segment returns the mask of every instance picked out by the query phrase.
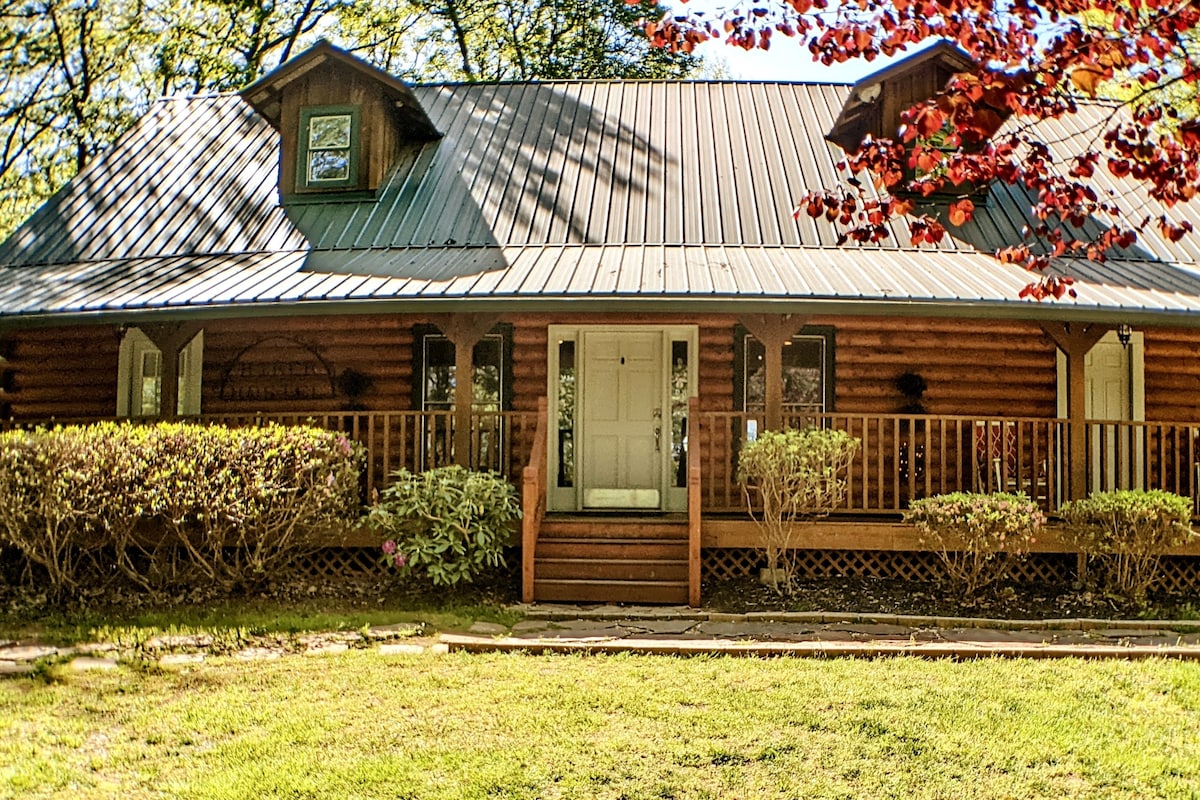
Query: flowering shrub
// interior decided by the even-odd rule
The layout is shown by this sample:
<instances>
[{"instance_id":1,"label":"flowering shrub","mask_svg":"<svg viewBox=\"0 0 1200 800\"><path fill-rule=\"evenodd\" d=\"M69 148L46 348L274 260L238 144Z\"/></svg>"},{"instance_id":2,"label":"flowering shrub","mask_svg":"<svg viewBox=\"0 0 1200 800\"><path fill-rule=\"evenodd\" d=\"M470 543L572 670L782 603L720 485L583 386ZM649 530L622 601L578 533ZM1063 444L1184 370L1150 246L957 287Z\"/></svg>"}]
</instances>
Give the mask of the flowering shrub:
<instances>
[{"instance_id":1,"label":"flowering shrub","mask_svg":"<svg viewBox=\"0 0 1200 800\"><path fill-rule=\"evenodd\" d=\"M1022 493L1004 493L982 494L957 492L914 501L905 515L905 521L915 524L919 532L922 544L934 550L944 565L950 582L964 595L972 595L982 588L1006 577L1015 561L1027 553L1046 520L1034 501Z\"/></svg>"},{"instance_id":2,"label":"flowering shrub","mask_svg":"<svg viewBox=\"0 0 1200 800\"><path fill-rule=\"evenodd\" d=\"M1168 492L1156 491L1120 491L1096 493L1085 499L1065 503L1060 512L1068 527L1068 536L1089 558L1098 562L1100 575L1106 590L1120 596L1140 602L1154 579L1161 557L1167 550L1184 544L1195 535L1191 527L1191 499Z\"/></svg>"},{"instance_id":3,"label":"flowering shrub","mask_svg":"<svg viewBox=\"0 0 1200 800\"><path fill-rule=\"evenodd\" d=\"M77 585L82 568L103 549L113 567L147 589L200 581L223 586L259 583L317 542L334 526L348 523L359 516L358 488L361 448L338 433L307 427L230 428L189 424L102 424L0 434L0 539L45 569L55 594Z\"/></svg>"},{"instance_id":4,"label":"flowering shrub","mask_svg":"<svg viewBox=\"0 0 1200 800\"><path fill-rule=\"evenodd\" d=\"M761 546L766 556L768 573L775 588L783 594L792 589L798 567L791 544L796 522L825 515L843 501L845 494L845 473L860 441L843 431L810 429L805 431L762 432L755 440L744 443L739 453L737 479L742 484L748 507L759 529ZM756 515L756 496L761 505L761 511Z\"/></svg>"},{"instance_id":5,"label":"flowering shrub","mask_svg":"<svg viewBox=\"0 0 1200 800\"><path fill-rule=\"evenodd\" d=\"M459 466L449 466L414 474L404 469L394 473L394 482L382 494L380 502L370 511L369 524L386 539L383 544L383 562L425 574L434 584L451 586L470 582L487 569L503 565L503 548L511 540L514 522L521 516L519 500L512 485L496 472L471 472Z\"/></svg>"}]
</instances>

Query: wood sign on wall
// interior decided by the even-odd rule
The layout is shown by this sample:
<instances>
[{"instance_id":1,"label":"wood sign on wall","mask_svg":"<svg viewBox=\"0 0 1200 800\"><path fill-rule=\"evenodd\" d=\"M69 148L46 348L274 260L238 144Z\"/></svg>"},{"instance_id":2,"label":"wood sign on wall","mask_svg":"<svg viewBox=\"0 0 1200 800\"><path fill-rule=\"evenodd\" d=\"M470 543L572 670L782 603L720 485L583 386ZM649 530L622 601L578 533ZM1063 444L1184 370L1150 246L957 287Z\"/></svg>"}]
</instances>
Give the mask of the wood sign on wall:
<instances>
[{"instance_id":1,"label":"wood sign on wall","mask_svg":"<svg viewBox=\"0 0 1200 800\"><path fill-rule=\"evenodd\" d=\"M329 365L312 345L290 337L275 336L262 339L240 351L222 372L220 394L221 400L233 402L284 402L328 400L336 396L334 375Z\"/></svg>"}]
</instances>

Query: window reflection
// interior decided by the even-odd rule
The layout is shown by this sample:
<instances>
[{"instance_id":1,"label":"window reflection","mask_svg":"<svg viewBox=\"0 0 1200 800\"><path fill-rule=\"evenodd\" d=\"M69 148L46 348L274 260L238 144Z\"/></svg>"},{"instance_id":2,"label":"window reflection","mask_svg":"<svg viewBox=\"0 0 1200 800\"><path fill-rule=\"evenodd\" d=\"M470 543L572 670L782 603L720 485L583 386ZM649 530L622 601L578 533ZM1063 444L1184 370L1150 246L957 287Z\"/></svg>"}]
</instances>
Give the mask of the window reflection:
<instances>
[{"instance_id":1,"label":"window reflection","mask_svg":"<svg viewBox=\"0 0 1200 800\"><path fill-rule=\"evenodd\" d=\"M823 411L826 403L824 380L825 373L826 341L824 336L797 335L785 343L782 354L783 393L782 398L785 411ZM744 385L744 408L749 411L763 411L765 403L765 350L761 342L747 334L744 341L745 364Z\"/></svg>"},{"instance_id":2,"label":"window reflection","mask_svg":"<svg viewBox=\"0 0 1200 800\"><path fill-rule=\"evenodd\" d=\"M559 341L558 368L559 373L558 390L558 464L557 487L573 487L574 467L574 439L576 382L575 341Z\"/></svg>"},{"instance_id":3,"label":"window reflection","mask_svg":"<svg viewBox=\"0 0 1200 800\"><path fill-rule=\"evenodd\" d=\"M671 341L670 401L672 472L675 487L687 487L687 422L689 391L688 348L686 341Z\"/></svg>"},{"instance_id":4,"label":"window reflection","mask_svg":"<svg viewBox=\"0 0 1200 800\"><path fill-rule=\"evenodd\" d=\"M454 407L456 385L455 364L455 348L451 341L440 335L426 335L424 339L424 362L423 405L425 410L450 410ZM472 410L477 412L500 411L504 400L502 361L503 339L497 333L482 338L473 348Z\"/></svg>"}]
</instances>

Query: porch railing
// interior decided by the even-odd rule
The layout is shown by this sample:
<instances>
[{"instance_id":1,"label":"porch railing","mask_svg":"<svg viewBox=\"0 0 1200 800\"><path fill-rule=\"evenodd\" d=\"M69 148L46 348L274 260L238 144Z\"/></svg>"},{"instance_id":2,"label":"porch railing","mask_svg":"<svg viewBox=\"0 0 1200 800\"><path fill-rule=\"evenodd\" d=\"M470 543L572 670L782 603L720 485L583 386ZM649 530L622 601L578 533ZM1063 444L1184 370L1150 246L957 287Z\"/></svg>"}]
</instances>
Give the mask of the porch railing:
<instances>
[{"instance_id":1,"label":"porch railing","mask_svg":"<svg viewBox=\"0 0 1200 800\"><path fill-rule=\"evenodd\" d=\"M788 426L800 428L815 426L844 430L862 442L852 462L847 477L847 497L838 511L853 513L896 513L906 508L911 500L952 491L1024 491L1049 509L1061 499L1063 468L1061 457L1065 420L1037 418L1006 418L957 416L806 413L784 421ZM705 412L698 421L704 471L702 494L705 510L732 511L745 508L741 489L736 480L737 453L742 443L763 426L760 417L742 412Z\"/></svg>"},{"instance_id":2,"label":"porch railing","mask_svg":"<svg viewBox=\"0 0 1200 800\"><path fill-rule=\"evenodd\" d=\"M548 397L540 397L538 407L536 428L528 463L522 473L522 599L524 603L534 603L535 556L540 528L546 509L548 483L547 474Z\"/></svg>"},{"instance_id":3,"label":"porch railing","mask_svg":"<svg viewBox=\"0 0 1200 800\"><path fill-rule=\"evenodd\" d=\"M1194 511L1200 512L1200 423L1128 422L1088 421L1087 452L1090 491L1122 489L1164 490L1194 497Z\"/></svg>"},{"instance_id":4,"label":"porch railing","mask_svg":"<svg viewBox=\"0 0 1200 800\"><path fill-rule=\"evenodd\" d=\"M271 414L213 414L200 416L200 421L226 424L231 426L276 424L289 425L309 424L330 430L340 431L366 447L368 453L364 471L365 487L369 496L387 486L393 473L401 468L416 472L454 463L454 411L406 411L362 411ZM490 411L472 413L468 466L473 469L489 469L499 472L515 484L519 483L522 468L528 463L536 426L537 411Z\"/></svg>"},{"instance_id":5,"label":"porch railing","mask_svg":"<svg viewBox=\"0 0 1200 800\"><path fill-rule=\"evenodd\" d=\"M1051 418L806 413L788 418L784 424L799 428L815 426L844 430L861 440L861 447L849 468L847 497L839 513L899 513L914 499L952 491L1024 491L1050 512L1068 498L1068 420ZM1088 422L1088 489L1160 488L1195 497L1200 480L1200 423L1101 422ZM742 443L764 427L760 414L742 412L703 412L693 417L693 439L699 446L702 466L701 501L705 512L742 511L746 505L736 478L737 455Z\"/></svg>"}]
</instances>

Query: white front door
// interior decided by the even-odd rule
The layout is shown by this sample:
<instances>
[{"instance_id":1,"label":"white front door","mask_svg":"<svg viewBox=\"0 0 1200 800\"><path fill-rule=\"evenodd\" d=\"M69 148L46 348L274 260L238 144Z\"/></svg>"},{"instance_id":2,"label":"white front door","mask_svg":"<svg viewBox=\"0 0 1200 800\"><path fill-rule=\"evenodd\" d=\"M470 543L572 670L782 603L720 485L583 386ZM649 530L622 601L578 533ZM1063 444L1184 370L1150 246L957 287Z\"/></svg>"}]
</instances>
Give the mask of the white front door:
<instances>
[{"instance_id":1,"label":"white front door","mask_svg":"<svg viewBox=\"0 0 1200 800\"><path fill-rule=\"evenodd\" d=\"M1133 358L1135 350L1133 343L1122 347L1113 331L1095 344L1085 359L1086 392L1085 411L1087 419L1097 421L1130 421L1145 416L1137 413L1135 392L1141 388L1136 386ZM1093 426L1090 438L1092 471L1091 491L1134 488L1141 483L1141 465L1137 456L1140 451L1141 432L1128 426ZM1140 337L1136 349L1140 354Z\"/></svg>"},{"instance_id":2,"label":"white front door","mask_svg":"<svg viewBox=\"0 0 1200 800\"><path fill-rule=\"evenodd\" d=\"M582 503L584 508L661 508L662 501L664 421L663 378L663 333L656 331L584 330L580 335L582 358L579 425L582 435L577 456L580 460Z\"/></svg>"}]
</instances>

